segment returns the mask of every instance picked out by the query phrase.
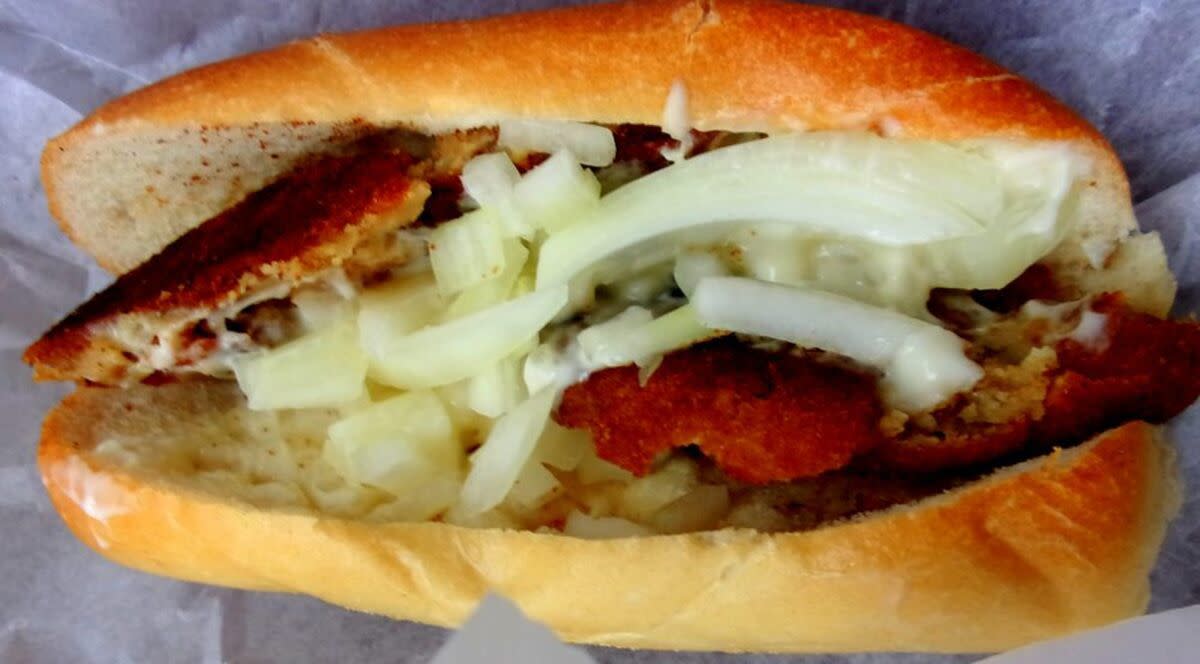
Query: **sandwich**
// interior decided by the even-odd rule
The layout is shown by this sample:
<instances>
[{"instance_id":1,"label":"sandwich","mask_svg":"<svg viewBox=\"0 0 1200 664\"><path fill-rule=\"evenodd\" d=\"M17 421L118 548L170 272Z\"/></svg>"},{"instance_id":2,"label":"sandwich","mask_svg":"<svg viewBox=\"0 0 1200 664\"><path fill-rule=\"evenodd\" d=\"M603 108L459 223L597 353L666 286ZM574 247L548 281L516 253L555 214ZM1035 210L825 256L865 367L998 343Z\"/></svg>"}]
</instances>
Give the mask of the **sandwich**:
<instances>
[{"instance_id":1,"label":"sandwich","mask_svg":"<svg viewBox=\"0 0 1200 664\"><path fill-rule=\"evenodd\" d=\"M309 594L349 608L445 626L459 625L487 591L501 592L568 641L641 648L779 652L1000 650L1140 614L1149 602L1148 574L1180 496L1178 472L1160 426L1200 396L1200 324L1168 318L1176 287L1158 235L1138 231L1121 162L1096 130L1046 93L978 56L910 28L843 11L762 0L707 2L656 0L317 37L187 72L113 101L47 145L41 168L51 210L65 233L119 277L26 350L35 378L78 384L46 417L37 459L50 498L71 531L105 557L147 572L240 588Z\"/></svg>"}]
</instances>

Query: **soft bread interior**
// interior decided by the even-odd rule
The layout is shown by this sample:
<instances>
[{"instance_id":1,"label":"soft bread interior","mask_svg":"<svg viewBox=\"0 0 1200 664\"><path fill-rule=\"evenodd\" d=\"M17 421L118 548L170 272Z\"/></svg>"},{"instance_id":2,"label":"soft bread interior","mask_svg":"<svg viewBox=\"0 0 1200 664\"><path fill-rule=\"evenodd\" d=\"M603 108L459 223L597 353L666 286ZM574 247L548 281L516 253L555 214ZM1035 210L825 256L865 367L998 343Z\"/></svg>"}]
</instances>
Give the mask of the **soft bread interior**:
<instances>
[{"instance_id":1,"label":"soft bread interior","mask_svg":"<svg viewBox=\"0 0 1200 664\"><path fill-rule=\"evenodd\" d=\"M950 493L808 532L777 534L740 530L613 540L584 540L553 534L388 521L388 497L345 487L317 459L319 413L282 413L276 418L248 412L231 387L213 383L122 390L82 388L52 412L45 425L39 461L52 500L73 531L96 550L123 564L161 574L240 587L303 592L352 608L445 625L459 624L489 588L506 594L569 640L633 647L793 651L899 650L992 651L1138 614L1149 598L1147 577L1169 517L1179 506L1179 487L1171 453L1151 426L1134 422L1077 447L1011 467Z\"/></svg>"}]
</instances>

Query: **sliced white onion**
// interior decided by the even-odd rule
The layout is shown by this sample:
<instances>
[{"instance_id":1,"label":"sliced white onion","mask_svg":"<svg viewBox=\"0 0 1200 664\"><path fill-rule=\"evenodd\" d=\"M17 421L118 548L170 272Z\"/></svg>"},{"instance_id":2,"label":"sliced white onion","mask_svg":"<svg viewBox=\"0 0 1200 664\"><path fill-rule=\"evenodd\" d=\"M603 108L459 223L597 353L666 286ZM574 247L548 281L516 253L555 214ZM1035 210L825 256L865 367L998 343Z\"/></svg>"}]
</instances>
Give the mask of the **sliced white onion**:
<instances>
[{"instance_id":1,"label":"sliced white onion","mask_svg":"<svg viewBox=\"0 0 1200 664\"><path fill-rule=\"evenodd\" d=\"M385 334L363 335L362 342L370 362L370 374L379 382L403 388L422 388L449 384L475 375L529 342L566 305L567 293L565 286L555 289L539 291L458 319L396 336Z\"/></svg>"},{"instance_id":2,"label":"sliced white onion","mask_svg":"<svg viewBox=\"0 0 1200 664\"><path fill-rule=\"evenodd\" d=\"M600 198L601 185L593 173L582 167L571 152L559 151L524 175L516 185L513 194L515 205L527 224L551 232L565 228L586 217L596 206Z\"/></svg>"},{"instance_id":3,"label":"sliced white onion","mask_svg":"<svg viewBox=\"0 0 1200 664\"><path fill-rule=\"evenodd\" d=\"M645 325L653 320L653 314L648 310L639 306L629 306L605 322L585 328L576 336L583 353L586 364L593 367L612 366L619 366L630 361L622 361L619 349L629 331Z\"/></svg>"},{"instance_id":4,"label":"sliced white onion","mask_svg":"<svg viewBox=\"0 0 1200 664\"><path fill-rule=\"evenodd\" d=\"M488 511L503 501L532 454L549 417L557 396L557 389L546 388L527 399L497 421L483 446L471 456L471 469L463 486L459 504L460 510L467 515L478 514Z\"/></svg>"},{"instance_id":5,"label":"sliced white onion","mask_svg":"<svg viewBox=\"0 0 1200 664\"><path fill-rule=\"evenodd\" d=\"M1016 180L1018 184L1010 188L1006 208L984 233L947 239L919 248L912 258L929 274L930 285L966 289L987 289L1002 288L1057 245L1067 229L1061 222L1063 211L1075 203L1075 184L1081 168L1074 155L1060 146L1016 149L992 145L988 151L1002 170L1006 180Z\"/></svg>"},{"instance_id":6,"label":"sliced white onion","mask_svg":"<svg viewBox=\"0 0 1200 664\"><path fill-rule=\"evenodd\" d=\"M631 537L643 537L654 534L649 528L628 520L617 517L592 517L577 510L568 514L563 529L563 534L584 539L609 539Z\"/></svg>"},{"instance_id":7,"label":"sliced white onion","mask_svg":"<svg viewBox=\"0 0 1200 664\"><path fill-rule=\"evenodd\" d=\"M337 323L266 352L234 359L233 369L240 388L247 397L250 410L267 410L332 406L352 402L363 395L368 362L357 344L357 334L352 320L344 319Z\"/></svg>"},{"instance_id":8,"label":"sliced white onion","mask_svg":"<svg viewBox=\"0 0 1200 664\"><path fill-rule=\"evenodd\" d=\"M623 301L646 304L670 290L673 277L672 265L668 261L634 274L612 284L611 291L616 298Z\"/></svg>"},{"instance_id":9,"label":"sliced white onion","mask_svg":"<svg viewBox=\"0 0 1200 664\"><path fill-rule=\"evenodd\" d=\"M532 350L526 359L523 371L523 376L528 390L533 393L552 385L562 389L582 380L586 377L591 368L586 361L578 342L573 342L562 345L551 342L541 344Z\"/></svg>"},{"instance_id":10,"label":"sliced white onion","mask_svg":"<svg viewBox=\"0 0 1200 664\"><path fill-rule=\"evenodd\" d=\"M609 322L585 329L578 336L578 342L588 365L593 368L622 366L633 363L642 365L663 354L688 346L719 334L700 322L692 306L685 305L655 319L651 318L650 312L639 307L630 307Z\"/></svg>"},{"instance_id":11,"label":"sliced white onion","mask_svg":"<svg viewBox=\"0 0 1200 664\"><path fill-rule=\"evenodd\" d=\"M468 384L468 405L474 412L490 417L497 417L510 410L528 396L522 374L522 369L525 358L524 354L515 354L504 358L490 366L482 372L469 379Z\"/></svg>"},{"instance_id":12,"label":"sliced white onion","mask_svg":"<svg viewBox=\"0 0 1200 664\"><path fill-rule=\"evenodd\" d=\"M686 295L690 298L698 282L702 279L708 277L724 276L730 273L728 267L713 251L685 251L680 253L676 260L673 274L676 285Z\"/></svg>"},{"instance_id":13,"label":"sliced white onion","mask_svg":"<svg viewBox=\"0 0 1200 664\"><path fill-rule=\"evenodd\" d=\"M639 179L609 194L587 219L551 236L542 248L538 270L539 287L567 282L609 256L655 238L704 225L752 220L790 224L811 232L861 238L888 245L907 245L978 233L1004 210L1004 188L994 164L978 154L932 142L886 140L866 134L812 133L773 137L706 153Z\"/></svg>"},{"instance_id":14,"label":"sliced white onion","mask_svg":"<svg viewBox=\"0 0 1200 664\"><path fill-rule=\"evenodd\" d=\"M962 341L948 330L896 312L868 305L839 295L734 277L702 279L692 300L698 319L709 327L762 336L837 353L885 372L885 396L894 407L913 412L933 406L955 393L971 387L982 375L982 370L964 355Z\"/></svg>"},{"instance_id":15,"label":"sliced white onion","mask_svg":"<svg viewBox=\"0 0 1200 664\"><path fill-rule=\"evenodd\" d=\"M507 120L499 123L499 144L514 151L550 153L565 149L574 153L582 163L592 166L605 166L612 163L616 154L615 138L608 128L597 125L575 122L543 120Z\"/></svg>"},{"instance_id":16,"label":"sliced white onion","mask_svg":"<svg viewBox=\"0 0 1200 664\"><path fill-rule=\"evenodd\" d=\"M430 489L459 481L464 456L445 408L431 391L417 391L383 401L336 422L330 426L323 457L349 482L375 487L399 495L428 492L432 498L419 504L425 519L450 507L458 497Z\"/></svg>"},{"instance_id":17,"label":"sliced white onion","mask_svg":"<svg viewBox=\"0 0 1200 664\"><path fill-rule=\"evenodd\" d=\"M501 273L506 265L505 244L495 212L487 209L481 209L440 225L430 233L429 256L439 290L446 295L456 293Z\"/></svg>"},{"instance_id":18,"label":"sliced white onion","mask_svg":"<svg viewBox=\"0 0 1200 664\"><path fill-rule=\"evenodd\" d=\"M920 412L941 403L949 396L972 386L984 375L982 369L963 355L961 340L947 330L932 326L907 336L886 368L882 385L886 400L894 407L905 412Z\"/></svg>"}]
</instances>

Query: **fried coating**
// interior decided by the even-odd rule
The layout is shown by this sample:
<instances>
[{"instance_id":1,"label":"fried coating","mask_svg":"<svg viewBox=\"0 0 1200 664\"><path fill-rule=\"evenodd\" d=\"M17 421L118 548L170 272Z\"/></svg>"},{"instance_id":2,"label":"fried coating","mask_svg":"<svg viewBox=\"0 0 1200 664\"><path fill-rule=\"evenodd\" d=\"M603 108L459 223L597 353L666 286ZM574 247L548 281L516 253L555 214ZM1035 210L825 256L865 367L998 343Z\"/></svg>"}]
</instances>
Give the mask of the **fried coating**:
<instances>
[{"instance_id":1,"label":"fried coating","mask_svg":"<svg viewBox=\"0 0 1200 664\"><path fill-rule=\"evenodd\" d=\"M567 390L555 417L561 425L591 430L599 456L636 474L645 475L660 455L678 446L694 444L732 478L752 485L811 476L845 466L851 459L883 441L877 425L883 413L874 376L796 354L758 350L726 337L669 354L643 387L639 385L637 367L629 366L603 370Z\"/></svg>"},{"instance_id":2,"label":"fried coating","mask_svg":"<svg viewBox=\"0 0 1200 664\"><path fill-rule=\"evenodd\" d=\"M752 485L810 477L849 465L868 472L927 474L973 469L1075 443L1131 420L1162 422L1178 414L1200 396L1200 324L1193 321L1171 321L1132 311L1118 295L1097 297L1090 309L1105 316L1103 333L1090 343L1068 337L1028 353L1018 365L998 354L983 359L984 377L971 389L935 411L908 418L897 412L882 413L874 377L795 353L758 350L727 338L670 354L644 388L639 387L636 366L601 371L566 392L556 419L563 425L591 430L601 457L639 475L647 473L658 457L673 448L693 443L729 477Z\"/></svg>"},{"instance_id":3,"label":"fried coating","mask_svg":"<svg viewBox=\"0 0 1200 664\"><path fill-rule=\"evenodd\" d=\"M915 420L858 462L859 466L922 473L981 466L1017 453L1036 453L1082 441L1105 430L1135 419L1161 423L1180 413L1200 396L1200 325L1193 321L1170 321L1130 310L1117 295L1104 295L1092 303L1091 309L1106 316L1103 333L1094 345L1067 337L1054 344L1053 353L1034 351L1018 366L984 363L985 376L973 390L942 409Z\"/></svg>"},{"instance_id":4,"label":"fried coating","mask_svg":"<svg viewBox=\"0 0 1200 664\"><path fill-rule=\"evenodd\" d=\"M1159 424L1180 413L1200 396L1200 324L1194 321L1170 321L1130 310L1119 295L1106 295L1093 302L1092 309L1106 316L1104 335L1098 346L1071 339L1062 340L1055 346L1061 371L1054 379L1045 402L1046 414L1035 428L1035 437L1042 441L1075 440L1130 420L1140 419Z\"/></svg>"}]
</instances>

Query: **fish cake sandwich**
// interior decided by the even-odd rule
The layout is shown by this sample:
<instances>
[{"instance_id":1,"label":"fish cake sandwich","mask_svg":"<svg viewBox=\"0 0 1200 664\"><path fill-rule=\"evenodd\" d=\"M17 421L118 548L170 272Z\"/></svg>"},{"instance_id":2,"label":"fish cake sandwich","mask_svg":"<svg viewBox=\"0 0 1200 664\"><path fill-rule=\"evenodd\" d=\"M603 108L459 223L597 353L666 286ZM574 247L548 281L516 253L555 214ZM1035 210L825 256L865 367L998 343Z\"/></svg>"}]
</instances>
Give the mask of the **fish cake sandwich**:
<instances>
[{"instance_id":1,"label":"fish cake sandwich","mask_svg":"<svg viewBox=\"0 0 1200 664\"><path fill-rule=\"evenodd\" d=\"M1108 623L1145 610L1149 573L1181 490L1161 426L1200 395L1200 325L1166 318L1176 291L1159 236L1138 230L1122 165L1098 131L1043 91L983 58L908 27L847 12L765 0L694 2L654 0L317 37L183 73L111 102L47 145L41 166L51 211L66 233L118 278L27 349L35 378L78 384L46 418L37 458L50 498L74 534L105 557L148 572L238 588L305 593L353 609L440 625L459 625L489 590L508 596L566 640L626 647L739 651L993 651Z\"/></svg>"}]
</instances>

